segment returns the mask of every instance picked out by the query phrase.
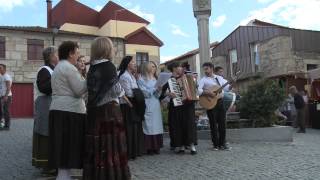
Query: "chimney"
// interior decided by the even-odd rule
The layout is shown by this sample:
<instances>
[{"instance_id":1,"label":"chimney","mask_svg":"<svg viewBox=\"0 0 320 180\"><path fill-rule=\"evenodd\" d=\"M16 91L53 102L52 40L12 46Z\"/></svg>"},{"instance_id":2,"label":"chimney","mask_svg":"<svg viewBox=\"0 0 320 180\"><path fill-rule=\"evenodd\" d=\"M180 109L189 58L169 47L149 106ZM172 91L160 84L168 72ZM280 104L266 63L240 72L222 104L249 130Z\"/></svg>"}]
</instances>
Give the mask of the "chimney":
<instances>
[{"instance_id":1,"label":"chimney","mask_svg":"<svg viewBox=\"0 0 320 180\"><path fill-rule=\"evenodd\" d=\"M47 4L47 28L51 28L52 24L52 21L51 23L52 19L51 17L52 7L52 0L46 0Z\"/></svg>"}]
</instances>

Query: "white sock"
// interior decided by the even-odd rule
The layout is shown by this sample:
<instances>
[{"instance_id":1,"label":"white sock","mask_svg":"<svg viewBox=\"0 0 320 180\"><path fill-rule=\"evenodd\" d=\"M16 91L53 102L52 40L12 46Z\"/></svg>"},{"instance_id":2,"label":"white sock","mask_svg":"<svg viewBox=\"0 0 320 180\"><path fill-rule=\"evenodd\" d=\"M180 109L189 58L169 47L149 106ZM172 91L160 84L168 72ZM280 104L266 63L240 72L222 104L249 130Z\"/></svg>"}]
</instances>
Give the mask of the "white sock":
<instances>
[{"instance_id":1,"label":"white sock","mask_svg":"<svg viewBox=\"0 0 320 180\"><path fill-rule=\"evenodd\" d=\"M195 145L193 144L190 145L190 150L192 151L196 151Z\"/></svg>"},{"instance_id":2,"label":"white sock","mask_svg":"<svg viewBox=\"0 0 320 180\"><path fill-rule=\"evenodd\" d=\"M70 170L68 169L58 169L58 174L56 178L56 180L72 180L71 176L70 175Z\"/></svg>"}]
</instances>

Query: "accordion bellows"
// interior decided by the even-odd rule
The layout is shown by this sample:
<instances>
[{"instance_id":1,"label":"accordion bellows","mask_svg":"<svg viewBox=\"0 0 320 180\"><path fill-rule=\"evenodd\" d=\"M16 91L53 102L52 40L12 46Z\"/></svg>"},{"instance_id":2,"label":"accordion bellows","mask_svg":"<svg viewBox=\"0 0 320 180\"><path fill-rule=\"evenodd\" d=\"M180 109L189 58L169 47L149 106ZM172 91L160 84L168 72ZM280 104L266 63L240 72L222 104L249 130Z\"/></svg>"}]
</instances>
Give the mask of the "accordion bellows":
<instances>
[{"instance_id":1,"label":"accordion bellows","mask_svg":"<svg viewBox=\"0 0 320 180\"><path fill-rule=\"evenodd\" d=\"M196 85L195 79L194 79L193 75L189 74L184 74L184 75L177 79L173 78L169 79L169 83L170 91L176 94L176 98L173 99L173 102L175 106L183 105L183 102L188 101L194 101L198 100Z\"/></svg>"}]
</instances>

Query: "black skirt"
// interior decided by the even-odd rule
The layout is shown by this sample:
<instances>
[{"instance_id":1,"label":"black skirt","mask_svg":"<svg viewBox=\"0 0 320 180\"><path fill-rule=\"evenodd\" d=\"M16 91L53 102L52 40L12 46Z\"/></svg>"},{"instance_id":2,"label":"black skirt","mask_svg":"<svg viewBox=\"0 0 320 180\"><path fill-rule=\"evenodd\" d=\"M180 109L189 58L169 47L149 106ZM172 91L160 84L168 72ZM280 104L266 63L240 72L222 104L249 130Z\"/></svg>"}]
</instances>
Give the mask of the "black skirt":
<instances>
[{"instance_id":1,"label":"black skirt","mask_svg":"<svg viewBox=\"0 0 320 180\"><path fill-rule=\"evenodd\" d=\"M48 146L49 148L48 141L48 136L44 136L34 132L33 134L33 138L32 157L32 164L34 167L41 168L47 168L48 166Z\"/></svg>"},{"instance_id":2,"label":"black skirt","mask_svg":"<svg viewBox=\"0 0 320 180\"><path fill-rule=\"evenodd\" d=\"M121 109L123 118L125 125L126 130L127 148L128 158L130 159L134 159L138 156L139 156L143 155L144 151L144 137L142 125L142 120L137 120L137 117L133 115L133 111L135 110L131 108L126 104L121 104Z\"/></svg>"},{"instance_id":3,"label":"black skirt","mask_svg":"<svg viewBox=\"0 0 320 180\"><path fill-rule=\"evenodd\" d=\"M197 144L197 135L195 117L195 104L192 102L187 103L189 104L185 104L181 106L173 107L173 103L169 103L169 107L168 120L169 127L170 143L171 147L177 147L188 146L191 144Z\"/></svg>"},{"instance_id":4,"label":"black skirt","mask_svg":"<svg viewBox=\"0 0 320 180\"><path fill-rule=\"evenodd\" d=\"M84 126L86 118L86 115L77 113L63 111L53 110L49 114L49 165L51 168L74 169L81 169L83 165L84 147Z\"/></svg>"}]
</instances>

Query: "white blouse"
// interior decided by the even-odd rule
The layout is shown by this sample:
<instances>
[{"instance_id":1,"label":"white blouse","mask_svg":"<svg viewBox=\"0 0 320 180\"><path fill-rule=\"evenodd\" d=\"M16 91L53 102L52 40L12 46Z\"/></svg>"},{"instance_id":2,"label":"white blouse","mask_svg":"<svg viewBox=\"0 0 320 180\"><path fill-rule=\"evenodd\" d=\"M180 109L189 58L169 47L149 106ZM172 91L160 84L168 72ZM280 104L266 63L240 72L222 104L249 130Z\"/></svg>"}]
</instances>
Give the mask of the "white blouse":
<instances>
[{"instance_id":1,"label":"white blouse","mask_svg":"<svg viewBox=\"0 0 320 180\"><path fill-rule=\"evenodd\" d=\"M121 85L121 86L124 90L125 91L125 95L128 97L133 97L133 94L132 89L134 89L138 88L137 82L134 76L127 71L125 71L120 77L119 81ZM120 103L122 104L125 104L126 103L121 97L120 101L121 99Z\"/></svg>"}]
</instances>

